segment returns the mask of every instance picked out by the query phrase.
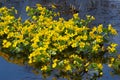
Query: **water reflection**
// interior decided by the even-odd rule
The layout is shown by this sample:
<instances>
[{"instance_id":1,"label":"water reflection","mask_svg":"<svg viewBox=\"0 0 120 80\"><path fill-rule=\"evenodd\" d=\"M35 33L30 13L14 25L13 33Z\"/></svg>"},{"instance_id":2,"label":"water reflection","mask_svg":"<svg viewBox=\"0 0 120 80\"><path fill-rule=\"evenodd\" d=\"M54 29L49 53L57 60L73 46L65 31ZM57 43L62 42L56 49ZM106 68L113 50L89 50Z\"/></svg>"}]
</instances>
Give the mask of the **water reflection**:
<instances>
[{"instance_id":1,"label":"water reflection","mask_svg":"<svg viewBox=\"0 0 120 80\"><path fill-rule=\"evenodd\" d=\"M24 64L23 63L22 61L24 60L20 59L19 60L15 58L16 59L10 59L10 56L7 54L3 54L5 53L0 52L0 80L42 80L41 77L42 76L39 76L35 75L32 71L33 69L31 67Z\"/></svg>"},{"instance_id":2,"label":"water reflection","mask_svg":"<svg viewBox=\"0 0 120 80\"><path fill-rule=\"evenodd\" d=\"M24 70L23 72L23 67L21 67L12 63L9 63L2 58L0 56L0 73L1 71L0 76L0 80L19 80L24 78L25 77L26 77Z\"/></svg>"},{"instance_id":3,"label":"water reflection","mask_svg":"<svg viewBox=\"0 0 120 80\"><path fill-rule=\"evenodd\" d=\"M7 54L0 52L0 57L1 55L0 60L0 71L2 74L0 75L0 79L3 80L22 80L20 79L25 80L53 80L51 79L56 80L72 80L70 79L75 80L90 80L91 76L91 75L95 75L93 77L91 80L93 80L93 79L96 80L96 79L99 80L107 79L111 80L115 79L113 80L118 80L120 77L120 76L114 75L116 76L113 76L110 74L111 70L112 69L108 68L105 64L104 66L105 68L103 70L105 74L102 76L98 76L94 74L96 72L92 72L92 71L87 74L86 74L82 77L80 77L80 73L76 71L77 72L71 73L66 73L62 71L58 70L53 70L52 72L44 73L46 72L40 73L42 72L38 69L40 68L34 65L27 65L22 58L20 59L18 59L14 57L14 58L9 55L11 54ZM4 58L5 60L2 59ZM15 65L16 64L18 65Z\"/></svg>"}]
</instances>

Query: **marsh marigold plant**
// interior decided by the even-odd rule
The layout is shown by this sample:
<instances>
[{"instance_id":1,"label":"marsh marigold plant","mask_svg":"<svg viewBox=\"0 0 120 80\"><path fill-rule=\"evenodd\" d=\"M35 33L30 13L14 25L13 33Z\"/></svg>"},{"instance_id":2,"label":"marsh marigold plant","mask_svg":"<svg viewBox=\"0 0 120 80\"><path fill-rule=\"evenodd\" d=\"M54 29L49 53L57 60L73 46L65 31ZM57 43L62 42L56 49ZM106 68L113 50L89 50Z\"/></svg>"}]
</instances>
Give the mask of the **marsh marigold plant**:
<instances>
[{"instance_id":1,"label":"marsh marigold plant","mask_svg":"<svg viewBox=\"0 0 120 80\"><path fill-rule=\"evenodd\" d=\"M0 43L1 51L15 55L18 57L23 56L28 63L34 65L34 64L38 64L40 69L44 72L51 71L49 70L57 69L66 72L75 72L76 70L82 74L84 70L86 74L88 72L92 70L98 72L100 76L101 75L103 66L104 63L111 64L110 60L115 57L111 56L114 55L116 51L117 44L113 42L110 42L109 39L112 35L117 35L117 31L110 24L106 27L103 26L103 24L100 24L91 28L90 28L89 24L95 19L93 16L87 15L85 20L80 18L78 13L74 14L73 13L73 18L66 20L64 18L60 17L60 14L49 10L47 8L43 7L39 4L38 5L37 3L36 8L31 8L28 6L26 7L26 11L28 14L29 18L27 19L23 22L22 23L21 18L15 18L13 14L15 12L14 8L9 9L5 7L0 8ZM104 59L108 59L107 61Z\"/></svg>"}]
</instances>

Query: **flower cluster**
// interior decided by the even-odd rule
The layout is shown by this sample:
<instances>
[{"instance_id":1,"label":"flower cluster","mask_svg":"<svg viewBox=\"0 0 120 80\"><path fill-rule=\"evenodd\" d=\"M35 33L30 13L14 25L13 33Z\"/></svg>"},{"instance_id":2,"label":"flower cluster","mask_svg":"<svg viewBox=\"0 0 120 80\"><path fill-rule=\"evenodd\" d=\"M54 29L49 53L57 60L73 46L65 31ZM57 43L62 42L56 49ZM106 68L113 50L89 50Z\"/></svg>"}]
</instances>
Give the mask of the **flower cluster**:
<instances>
[{"instance_id":1,"label":"flower cluster","mask_svg":"<svg viewBox=\"0 0 120 80\"><path fill-rule=\"evenodd\" d=\"M103 63L102 58L104 58L104 55L111 55L108 53L112 53L116 52L116 48L117 44L109 42L109 35L116 35L117 31L110 25L106 28L101 24L97 26L90 28L89 25L95 18L92 16L87 15L85 20L79 18L79 14L77 13L73 15L73 18L66 20L63 18L59 17L59 13L56 13L49 10L37 3L36 8L30 8L28 5L26 8L27 13L30 18L26 20L23 22L21 22L21 18L16 19L10 12L14 10L8 9L4 7L0 9L0 36L2 44L0 44L0 46L4 52L7 49L9 53L14 54L22 55L26 56L29 64L39 64L40 69L43 71L48 71L52 69L58 69L66 72L69 71L74 71L77 69L82 72L83 70L88 71L92 69L99 70L97 71L102 71ZM105 44L109 44L106 47ZM54 19L57 17L59 19Z\"/></svg>"}]
</instances>

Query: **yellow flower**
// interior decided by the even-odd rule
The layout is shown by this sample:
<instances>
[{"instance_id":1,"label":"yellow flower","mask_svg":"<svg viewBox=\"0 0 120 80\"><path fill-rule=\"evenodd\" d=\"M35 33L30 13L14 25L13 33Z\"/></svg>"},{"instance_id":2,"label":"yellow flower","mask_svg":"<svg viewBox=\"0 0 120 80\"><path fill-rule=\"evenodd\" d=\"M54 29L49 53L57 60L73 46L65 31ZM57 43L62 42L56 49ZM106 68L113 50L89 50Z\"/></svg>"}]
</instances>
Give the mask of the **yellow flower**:
<instances>
[{"instance_id":1,"label":"yellow flower","mask_svg":"<svg viewBox=\"0 0 120 80\"><path fill-rule=\"evenodd\" d=\"M80 41L82 37L83 36L77 36L75 39L75 41Z\"/></svg>"},{"instance_id":2,"label":"yellow flower","mask_svg":"<svg viewBox=\"0 0 120 80\"><path fill-rule=\"evenodd\" d=\"M19 41L14 41L13 45L11 46L16 47L18 43L18 42Z\"/></svg>"},{"instance_id":3,"label":"yellow flower","mask_svg":"<svg viewBox=\"0 0 120 80\"><path fill-rule=\"evenodd\" d=\"M60 16L60 14L61 13L57 12L57 15Z\"/></svg>"},{"instance_id":4,"label":"yellow flower","mask_svg":"<svg viewBox=\"0 0 120 80\"><path fill-rule=\"evenodd\" d=\"M92 47L93 49L92 50L96 52L96 50L97 52L100 46L97 44Z\"/></svg>"},{"instance_id":5,"label":"yellow flower","mask_svg":"<svg viewBox=\"0 0 120 80\"><path fill-rule=\"evenodd\" d=\"M53 61L52 68L54 68L58 65L57 64L58 59L54 59Z\"/></svg>"},{"instance_id":6,"label":"yellow flower","mask_svg":"<svg viewBox=\"0 0 120 80\"><path fill-rule=\"evenodd\" d=\"M65 59L64 62L64 64L68 64L69 62L70 61Z\"/></svg>"},{"instance_id":7,"label":"yellow flower","mask_svg":"<svg viewBox=\"0 0 120 80\"><path fill-rule=\"evenodd\" d=\"M41 4L36 4L37 7L42 7Z\"/></svg>"},{"instance_id":8,"label":"yellow flower","mask_svg":"<svg viewBox=\"0 0 120 80\"><path fill-rule=\"evenodd\" d=\"M8 48L11 44L11 42L7 41L4 45L4 46L8 46Z\"/></svg>"},{"instance_id":9,"label":"yellow flower","mask_svg":"<svg viewBox=\"0 0 120 80\"><path fill-rule=\"evenodd\" d=\"M115 43L113 43L112 42L111 47L115 47L119 45Z\"/></svg>"},{"instance_id":10,"label":"yellow flower","mask_svg":"<svg viewBox=\"0 0 120 80\"><path fill-rule=\"evenodd\" d=\"M90 17L92 18L90 19L95 20L95 17L93 16Z\"/></svg>"},{"instance_id":11,"label":"yellow flower","mask_svg":"<svg viewBox=\"0 0 120 80\"><path fill-rule=\"evenodd\" d=\"M77 64L77 61L74 61L73 64Z\"/></svg>"},{"instance_id":12,"label":"yellow flower","mask_svg":"<svg viewBox=\"0 0 120 80\"><path fill-rule=\"evenodd\" d=\"M57 50L58 48L61 53L67 46L68 45L60 45L62 46L58 45Z\"/></svg>"},{"instance_id":13,"label":"yellow flower","mask_svg":"<svg viewBox=\"0 0 120 80\"><path fill-rule=\"evenodd\" d=\"M31 45L33 48L37 48L38 47L37 43L34 43Z\"/></svg>"},{"instance_id":14,"label":"yellow flower","mask_svg":"<svg viewBox=\"0 0 120 80\"><path fill-rule=\"evenodd\" d=\"M108 26L108 30L111 30L112 29L112 25L110 23Z\"/></svg>"},{"instance_id":15,"label":"yellow flower","mask_svg":"<svg viewBox=\"0 0 120 80\"><path fill-rule=\"evenodd\" d=\"M102 69L103 67L104 66L100 63L96 65L99 67L97 68Z\"/></svg>"},{"instance_id":16,"label":"yellow flower","mask_svg":"<svg viewBox=\"0 0 120 80\"><path fill-rule=\"evenodd\" d=\"M86 67L87 66L91 63L87 62L84 66Z\"/></svg>"},{"instance_id":17,"label":"yellow flower","mask_svg":"<svg viewBox=\"0 0 120 80\"><path fill-rule=\"evenodd\" d=\"M88 68L86 68L85 71L88 71Z\"/></svg>"},{"instance_id":18,"label":"yellow flower","mask_svg":"<svg viewBox=\"0 0 120 80\"><path fill-rule=\"evenodd\" d=\"M11 42L7 41L8 40L3 40L3 43L2 44L4 48L7 48L11 46Z\"/></svg>"},{"instance_id":19,"label":"yellow flower","mask_svg":"<svg viewBox=\"0 0 120 80\"><path fill-rule=\"evenodd\" d=\"M86 34L82 36L82 39L86 41L88 37Z\"/></svg>"},{"instance_id":20,"label":"yellow flower","mask_svg":"<svg viewBox=\"0 0 120 80\"><path fill-rule=\"evenodd\" d=\"M71 66L69 64L65 67L65 70L68 70L66 71L71 70Z\"/></svg>"},{"instance_id":21,"label":"yellow flower","mask_svg":"<svg viewBox=\"0 0 120 80\"><path fill-rule=\"evenodd\" d=\"M101 75L103 75L103 72L98 73Z\"/></svg>"},{"instance_id":22,"label":"yellow flower","mask_svg":"<svg viewBox=\"0 0 120 80\"><path fill-rule=\"evenodd\" d=\"M42 66L41 70L44 71L48 70L47 69L47 66Z\"/></svg>"},{"instance_id":23,"label":"yellow flower","mask_svg":"<svg viewBox=\"0 0 120 80\"><path fill-rule=\"evenodd\" d=\"M112 64L108 64L108 67L112 67Z\"/></svg>"},{"instance_id":24,"label":"yellow flower","mask_svg":"<svg viewBox=\"0 0 120 80\"><path fill-rule=\"evenodd\" d=\"M92 28L92 32L94 32L98 29L95 27L94 27Z\"/></svg>"},{"instance_id":25,"label":"yellow flower","mask_svg":"<svg viewBox=\"0 0 120 80\"><path fill-rule=\"evenodd\" d=\"M7 39L8 38L14 37L14 33L12 32L11 32L7 35Z\"/></svg>"},{"instance_id":26,"label":"yellow flower","mask_svg":"<svg viewBox=\"0 0 120 80\"><path fill-rule=\"evenodd\" d=\"M3 40L3 44L5 44L7 41L8 40Z\"/></svg>"},{"instance_id":27,"label":"yellow flower","mask_svg":"<svg viewBox=\"0 0 120 80\"><path fill-rule=\"evenodd\" d=\"M77 47L77 45L78 44L74 43L71 45L73 48Z\"/></svg>"},{"instance_id":28,"label":"yellow flower","mask_svg":"<svg viewBox=\"0 0 120 80\"><path fill-rule=\"evenodd\" d=\"M101 49L103 51L105 51L105 47L103 45Z\"/></svg>"},{"instance_id":29,"label":"yellow flower","mask_svg":"<svg viewBox=\"0 0 120 80\"><path fill-rule=\"evenodd\" d=\"M98 33L100 33L104 30L101 29L103 29L103 25L101 24L100 24L97 29Z\"/></svg>"},{"instance_id":30,"label":"yellow flower","mask_svg":"<svg viewBox=\"0 0 120 80\"><path fill-rule=\"evenodd\" d=\"M90 33L89 31L89 35L93 40L95 37L95 35L93 31L91 31Z\"/></svg>"},{"instance_id":31,"label":"yellow flower","mask_svg":"<svg viewBox=\"0 0 120 80\"><path fill-rule=\"evenodd\" d=\"M38 18L35 16L33 16L32 19L35 20Z\"/></svg>"},{"instance_id":32,"label":"yellow flower","mask_svg":"<svg viewBox=\"0 0 120 80\"><path fill-rule=\"evenodd\" d=\"M97 35L96 38L96 42L100 43L101 42L103 41L103 36Z\"/></svg>"},{"instance_id":33,"label":"yellow flower","mask_svg":"<svg viewBox=\"0 0 120 80\"><path fill-rule=\"evenodd\" d=\"M78 15L80 14L76 13L72 15L74 16L73 17L76 19L80 16Z\"/></svg>"},{"instance_id":34,"label":"yellow flower","mask_svg":"<svg viewBox=\"0 0 120 80\"><path fill-rule=\"evenodd\" d=\"M57 63L53 63L52 66L52 68L55 68L57 65Z\"/></svg>"},{"instance_id":35,"label":"yellow flower","mask_svg":"<svg viewBox=\"0 0 120 80\"><path fill-rule=\"evenodd\" d=\"M118 34L116 30L113 28L111 24L108 25L108 30L111 31L111 34L116 35Z\"/></svg>"},{"instance_id":36,"label":"yellow flower","mask_svg":"<svg viewBox=\"0 0 120 80\"><path fill-rule=\"evenodd\" d=\"M26 6L26 12L28 12L30 8L29 6Z\"/></svg>"},{"instance_id":37,"label":"yellow flower","mask_svg":"<svg viewBox=\"0 0 120 80\"><path fill-rule=\"evenodd\" d=\"M15 14L19 13L17 12L19 11L15 10Z\"/></svg>"},{"instance_id":38,"label":"yellow flower","mask_svg":"<svg viewBox=\"0 0 120 80\"><path fill-rule=\"evenodd\" d=\"M57 7L53 4L52 3L52 8L55 9Z\"/></svg>"},{"instance_id":39,"label":"yellow flower","mask_svg":"<svg viewBox=\"0 0 120 80\"><path fill-rule=\"evenodd\" d=\"M112 62L116 59L112 57L113 58L110 58L111 63Z\"/></svg>"},{"instance_id":40,"label":"yellow flower","mask_svg":"<svg viewBox=\"0 0 120 80\"><path fill-rule=\"evenodd\" d=\"M32 60L30 58L28 62L30 65L32 62Z\"/></svg>"},{"instance_id":41,"label":"yellow flower","mask_svg":"<svg viewBox=\"0 0 120 80\"><path fill-rule=\"evenodd\" d=\"M79 42L80 48L84 48L85 47L85 43L84 42L80 42L80 44Z\"/></svg>"},{"instance_id":42,"label":"yellow flower","mask_svg":"<svg viewBox=\"0 0 120 80\"><path fill-rule=\"evenodd\" d=\"M91 16L90 15L86 15L86 18L89 19L90 19Z\"/></svg>"},{"instance_id":43,"label":"yellow flower","mask_svg":"<svg viewBox=\"0 0 120 80\"><path fill-rule=\"evenodd\" d=\"M115 52L116 49L113 47L108 46L107 50L108 48L108 52L113 52L111 53Z\"/></svg>"},{"instance_id":44,"label":"yellow flower","mask_svg":"<svg viewBox=\"0 0 120 80\"><path fill-rule=\"evenodd\" d=\"M4 30L4 34L5 32L7 34L9 31L8 27L7 29L6 27Z\"/></svg>"},{"instance_id":45,"label":"yellow flower","mask_svg":"<svg viewBox=\"0 0 120 80\"><path fill-rule=\"evenodd\" d=\"M115 29L111 29L111 33L114 35L117 35L118 34L116 30Z\"/></svg>"}]
</instances>

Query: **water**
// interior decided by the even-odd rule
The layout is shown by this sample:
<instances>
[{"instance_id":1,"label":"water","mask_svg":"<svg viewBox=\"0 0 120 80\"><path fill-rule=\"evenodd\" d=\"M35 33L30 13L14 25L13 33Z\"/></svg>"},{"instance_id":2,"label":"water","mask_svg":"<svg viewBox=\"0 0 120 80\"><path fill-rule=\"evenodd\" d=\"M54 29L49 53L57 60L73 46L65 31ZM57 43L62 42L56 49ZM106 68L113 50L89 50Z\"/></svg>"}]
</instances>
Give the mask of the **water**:
<instances>
[{"instance_id":1,"label":"water","mask_svg":"<svg viewBox=\"0 0 120 80\"><path fill-rule=\"evenodd\" d=\"M40 76L42 75L35 75L32 71L31 73L31 69L28 67L24 66L20 66L20 65L8 62L1 57L0 58L0 80L42 80L44 79ZM117 75L111 76L110 71L112 70L105 65L106 67L103 69L104 73L103 77L102 77L98 80L119 80L120 78L120 76ZM53 76L52 74L51 76L44 80L52 80ZM57 79L60 80L65 80L67 79L59 78L61 79Z\"/></svg>"},{"instance_id":2,"label":"water","mask_svg":"<svg viewBox=\"0 0 120 80\"><path fill-rule=\"evenodd\" d=\"M0 80L42 80L42 77L39 75L35 75L32 71L31 73L31 68L24 65L24 66L12 63L5 60L1 57L0 58Z\"/></svg>"},{"instance_id":3,"label":"water","mask_svg":"<svg viewBox=\"0 0 120 80\"><path fill-rule=\"evenodd\" d=\"M120 6L120 1L118 0L94 0L94 1L93 3L96 3L94 4L93 5L90 1L93 1L93 0L87 1L89 0L68 0L70 1L69 4L73 4L73 8L74 7L82 13L83 14L80 14L82 18L83 16L84 18L85 14L90 14L95 16L96 17L96 21L95 24L104 23L102 24L106 25L110 23L118 30L118 34L120 34L120 8L119 10ZM40 76L42 75L35 75L33 72L32 74L31 68L25 66L21 66L13 63L8 62L1 57L0 58L0 80L42 80L44 79ZM41 3L47 5L49 4L42 0L33 0L35 1L27 0L16 0L14 1L10 0L7 2L6 2L3 0L2 3L2 5L8 6L8 7L12 6L16 6L15 7L18 11L19 15L16 16L21 16L23 20L27 19L26 15L25 8L27 5L34 6L35 6L36 3ZM120 78L120 76L117 75L111 76L110 72L113 71L105 65L105 68L103 68L104 73L103 77L98 80L119 80ZM111 39L120 45L120 35L117 36L113 39ZM54 2L59 4L60 3L64 3L59 0L52 0ZM51 80L53 76L51 76L46 80ZM120 50L119 51L120 46L119 45L118 50L119 52ZM48 3L51 3L51 0L48 1L50 2ZM62 80L64 79L60 79L58 80Z\"/></svg>"}]
</instances>

